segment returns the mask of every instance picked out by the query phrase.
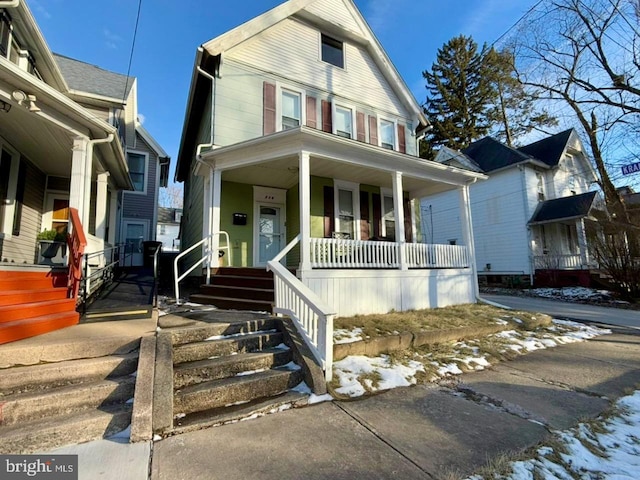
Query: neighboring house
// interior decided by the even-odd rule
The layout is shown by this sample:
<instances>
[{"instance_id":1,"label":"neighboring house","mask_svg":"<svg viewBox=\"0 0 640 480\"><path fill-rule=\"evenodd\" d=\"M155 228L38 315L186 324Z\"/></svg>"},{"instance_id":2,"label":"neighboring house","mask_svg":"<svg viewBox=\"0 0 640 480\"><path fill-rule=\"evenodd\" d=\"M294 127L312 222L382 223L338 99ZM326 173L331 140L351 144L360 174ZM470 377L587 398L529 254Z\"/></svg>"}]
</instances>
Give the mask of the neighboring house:
<instances>
[{"instance_id":1,"label":"neighboring house","mask_svg":"<svg viewBox=\"0 0 640 480\"><path fill-rule=\"evenodd\" d=\"M129 173L134 189L120 192L111 198L112 204L110 210L114 215L114 223L108 222L104 230L98 230L98 237L104 238L111 244L125 244L127 255L126 265L142 265L143 257L142 245L144 241L155 240L156 230L159 188L167 186L170 158L158 143L141 124L138 120L137 97L137 79L102 69L96 66L60 55L53 54L70 89L69 96L96 116L117 128L120 141L125 149ZM96 233L96 224L92 221L95 215L91 215L88 227L90 234ZM109 180L98 175L93 190ZM96 207L92 204L92 212Z\"/></svg>"},{"instance_id":2,"label":"neighboring house","mask_svg":"<svg viewBox=\"0 0 640 480\"><path fill-rule=\"evenodd\" d=\"M443 147L435 158L437 162L488 174L489 180L471 186L470 190L477 268L481 280L492 282L545 284L552 280L570 284L588 284L591 263L586 241L585 220L590 219L596 196L592 189L596 176L575 130L571 129L517 149L509 147L490 137L479 140L460 153ZM456 244L463 234L455 222L450 221L460 214L450 192L425 197L422 201L423 232L430 241Z\"/></svg>"},{"instance_id":3,"label":"neighboring house","mask_svg":"<svg viewBox=\"0 0 640 480\"><path fill-rule=\"evenodd\" d=\"M172 208L158 207L158 215L156 236L156 240L162 243L162 251L180 251L180 242L179 238L181 217L182 217L182 209Z\"/></svg>"},{"instance_id":4,"label":"neighboring house","mask_svg":"<svg viewBox=\"0 0 640 480\"><path fill-rule=\"evenodd\" d=\"M36 266L39 260L38 233L52 229L64 235L72 230L86 233L86 253L97 252L125 238L127 208L139 215L146 230L133 232L151 239L155 234L155 201L160 177L166 182L167 173L161 174L157 165L169 162L166 156L149 135L136 121L136 81L71 59L52 54L25 1L0 1L0 285L0 305L2 320L0 324L0 342L32 335L78 322L75 306L74 289L66 292L67 275L64 269ZM75 246L72 252L57 256L58 262L48 262L63 266L78 250ZM62 287L61 291L32 293L28 288L42 289L47 285L49 289ZM132 154L141 154L143 161L132 159ZM30 309L20 309L25 301L30 303ZM58 316L43 315L42 312L58 312ZM140 184L143 194L135 197ZM127 207L135 198L139 204ZM69 228L72 220L77 228Z\"/></svg>"},{"instance_id":5,"label":"neighboring house","mask_svg":"<svg viewBox=\"0 0 640 480\"><path fill-rule=\"evenodd\" d=\"M468 206L466 195L469 184L485 175L417 158L417 136L429 126L419 106L352 0L291 0L201 46L197 51L177 167L176 179L184 184L184 208L181 243L183 251L212 234L212 252L226 246L226 238L215 235L222 231L229 234L229 253L221 261L236 267L268 267L276 276L275 311L286 312L301 323L322 310L316 300L332 312L342 316L475 302L475 276L471 267L472 246L420 245L415 207L422 196L441 191L451 191L464 212ZM203 256L198 248L181 271L185 271ZM319 328L323 320L313 321L310 329ZM296 275L280 265L281 259ZM469 222L462 221L470 236Z\"/></svg>"}]
</instances>

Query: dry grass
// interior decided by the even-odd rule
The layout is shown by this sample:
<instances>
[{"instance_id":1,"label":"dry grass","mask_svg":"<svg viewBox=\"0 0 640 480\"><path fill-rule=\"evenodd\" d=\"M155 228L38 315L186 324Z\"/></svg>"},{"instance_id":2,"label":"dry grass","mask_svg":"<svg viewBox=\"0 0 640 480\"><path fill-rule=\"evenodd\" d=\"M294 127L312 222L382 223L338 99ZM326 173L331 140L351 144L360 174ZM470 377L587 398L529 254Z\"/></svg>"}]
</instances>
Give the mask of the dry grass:
<instances>
[{"instance_id":1,"label":"dry grass","mask_svg":"<svg viewBox=\"0 0 640 480\"><path fill-rule=\"evenodd\" d=\"M335 328L353 329L357 327L362 328L364 336L372 337L392 334L398 332L413 332L452 329L463 327L480 327L496 323L497 319L507 321L515 328L531 330L550 324L551 318L545 315L511 311L481 304L467 304L435 309L420 310L339 318L335 320ZM522 323L514 322L513 317L519 319Z\"/></svg>"}]
</instances>

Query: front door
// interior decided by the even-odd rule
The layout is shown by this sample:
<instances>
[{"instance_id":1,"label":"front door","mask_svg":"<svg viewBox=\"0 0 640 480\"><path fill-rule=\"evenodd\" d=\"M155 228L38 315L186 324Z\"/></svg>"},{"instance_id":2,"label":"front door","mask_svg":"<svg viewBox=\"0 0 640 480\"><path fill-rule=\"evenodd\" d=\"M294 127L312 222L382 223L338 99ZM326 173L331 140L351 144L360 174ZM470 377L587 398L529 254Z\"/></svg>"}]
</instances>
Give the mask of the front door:
<instances>
[{"instance_id":1,"label":"front door","mask_svg":"<svg viewBox=\"0 0 640 480\"><path fill-rule=\"evenodd\" d=\"M145 221L139 221L125 220L123 223L123 236L122 240L125 245L125 252L120 252L123 257L121 259L123 266L143 266L143 243L147 238L148 226Z\"/></svg>"},{"instance_id":2,"label":"front door","mask_svg":"<svg viewBox=\"0 0 640 480\"><path fill-rule=\"evenodd\" d=\"M282 212L284 207L280 205L259 205L258 232L258 265L264 265L275 257L283 248L284 233Z\"/></svg>"}]
</instances>

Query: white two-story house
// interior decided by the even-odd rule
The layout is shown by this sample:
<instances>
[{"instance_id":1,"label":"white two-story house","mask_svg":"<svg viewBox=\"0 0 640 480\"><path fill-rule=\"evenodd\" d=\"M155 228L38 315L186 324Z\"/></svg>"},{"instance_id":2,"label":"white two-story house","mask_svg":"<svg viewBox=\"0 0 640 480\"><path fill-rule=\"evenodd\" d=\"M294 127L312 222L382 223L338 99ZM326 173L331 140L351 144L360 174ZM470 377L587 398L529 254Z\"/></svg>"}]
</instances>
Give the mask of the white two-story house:
<instances>
[{"instance_id":1,"label":"white two-story house","mask_svg":"<svg viewBox=\"0 0 640 480\"><path fill-rule=\"evenodd\" d=\"M489 179L471 186L470 193L478 275L482 281L494 283L547 285L551 283L588 285L590 262L584 221L589 220L597 195L594 189L596 175L576 132L571 129L517 149L509 147L490 137L486 137L472 144L460 153L443 147L436 157L436 162L458 166L487 174ZM459 209L452 203L453 197L447 192L425 197L422 201L422 231L428 241L455 244L459 242L462 234L455 220L459 215Z\"/></svg>"}]
</instances>

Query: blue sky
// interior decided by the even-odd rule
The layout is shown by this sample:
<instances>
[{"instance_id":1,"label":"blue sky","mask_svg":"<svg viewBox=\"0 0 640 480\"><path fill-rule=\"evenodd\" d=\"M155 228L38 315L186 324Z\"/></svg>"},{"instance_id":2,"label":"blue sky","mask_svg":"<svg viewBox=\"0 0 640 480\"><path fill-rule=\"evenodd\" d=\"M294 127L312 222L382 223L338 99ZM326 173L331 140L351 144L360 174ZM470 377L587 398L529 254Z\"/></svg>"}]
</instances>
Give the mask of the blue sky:
<instances>
[{"instance_id":1,"label":"blue sky","mask_svg":"<svg viewBox=\"0 0 640 480\"><path fill-rule=\"evenodd\" d=\"M208 40L280 4L282 0L253 0L241 3L229 0L143 0L140 22L131 71L138 79L138 111L144 118L144 125L170 155L174 167L179 147L182 125L196 48ZM479 43L492 42L500 36L534 4L534 0L446 0L442 1L388 0L354 0L420 104L426 99L422 71L432 66L438 48L452 37L460 34L471 35ZM127 70L138 4L138 0L26 0L52 51L125 74Z\"/></svg>"}]
</instances>

